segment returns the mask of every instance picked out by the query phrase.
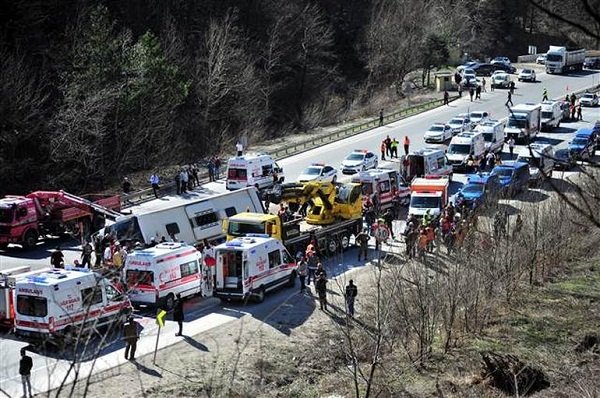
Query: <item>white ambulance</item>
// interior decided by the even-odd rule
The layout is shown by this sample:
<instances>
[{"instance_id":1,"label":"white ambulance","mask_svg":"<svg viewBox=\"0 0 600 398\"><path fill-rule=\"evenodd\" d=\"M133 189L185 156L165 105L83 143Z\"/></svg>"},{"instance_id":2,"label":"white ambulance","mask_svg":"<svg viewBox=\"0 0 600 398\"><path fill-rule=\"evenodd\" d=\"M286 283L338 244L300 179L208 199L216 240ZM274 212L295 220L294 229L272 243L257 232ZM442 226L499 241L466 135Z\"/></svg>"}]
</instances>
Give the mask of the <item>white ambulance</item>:
<instances>
[{"instance_id":1,"label":"white ambulance","mask_svg":"<svg viewBox=\"0 0 600 398\"><path fill-rule=\"evenodd\" d=\"M404 179L396 170L383 168L376 168L354 174L350 182L360 184L364 202L368 198L372 197L373 193L377 193L380 210L384 211L391 207L395 207L396 204L401 205L406 205L410 200L410 186L406 183Z\"/></svg>"},{"instance_id":2,"label":"white ambulance","mask_svg":"<svg viewBox=\"0 0 600 398\"><path fill-rule=\"evenodd\" d=\"M182 297L200 294L204 296L212 295L213 270L203 265L201 253L194 247L179 243L166 242L143 250L137 250L127 256L123 271L127 285L128 294L131 301L135 306L158 306L168 309L173 308L176 294L180 293Z\"/></svg>"},{"instance_id":3,"label":"white ambulance","mask_svg":"<svg viewBox=\"0 0 600 398\"><path fill-rule=\"evenodd\" d=\"M412 181L413 178L420 177L448 177L451 182L453 174L453 169L448 163L445 150L426 147L426 148L414 151L409 153L406 160L404 170L404 175L407 181Z\"/></svg>"},{"instance_id":4,"label":"white ambulance","mask_svg":"<svg viewBox=\"0 0 600 398\"><path fill-rule=\"evenodd\" d=\"M253 186L260 190L271 187L276 183L284 181L283 168L279 167L273 158L267 154L260 153L256 154L250 154L233 157L228 160L227 169L226 187L229 191Z\"/></svg>"},{"instance_id":5,"label":"white ambulance","mask_svg":"<svg viewBox=\"0 0 600 398\"><path fill-rule=\"evenodd\" d=\"M37 340L52 341L61 340L66 343L72 342L78 336L105 326L119 327L131 312L131 304L127 297L119 292L107 279L99 274L80 268L69 268L65 269L51 269L21 278L16 278L14 291L15 313L15 335Z\"/></svg>"},{"instance_id":6,"label":"white ambulance","mask_svg":"<svg viewBox=\"0 0 600 398\"><path fill-rule=\"evenodd\" d=\"M284 285L291 287L294 286L297 266L295 261L280 241L262 234L248 234L248 236L234 239L215 247L216 265L216 288L215 295L222 299L244 299L251 296L258 302L263 302L266 293Z\"/></svg>"}]
</instances>

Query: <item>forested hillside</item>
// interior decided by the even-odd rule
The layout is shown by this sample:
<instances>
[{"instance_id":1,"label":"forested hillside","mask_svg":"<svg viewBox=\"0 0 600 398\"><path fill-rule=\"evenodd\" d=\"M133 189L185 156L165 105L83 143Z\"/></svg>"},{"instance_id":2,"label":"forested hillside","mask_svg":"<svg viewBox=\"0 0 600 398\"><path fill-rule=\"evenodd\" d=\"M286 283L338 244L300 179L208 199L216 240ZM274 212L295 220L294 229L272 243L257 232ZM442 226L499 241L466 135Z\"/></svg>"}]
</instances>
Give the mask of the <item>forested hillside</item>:
<instances>
[{"instance_id":1,"label":"forested hillside","mask_svg":"<svg viewBox=\"0 0 600 398\"><path fill-rule=\"evenodd\" d=\"M558 36L559 44L577 43L594 45L525 3L517 0L294 0L202 0L118 0L102 1L50 0L3 0L0 9L0 193L22 193L32 189L62 188L75 192L93 192L129 172L200 159L230 145L243 134L255 142L337 120L345 111L363 105L384 88L402 97L402 84L408 72L458 61L465 52L477 58L502 54L513 57L526 51L526 44L548 45L548 35ZM579 12L569 4L569 13Z\"/></svg>"}]
</instances>

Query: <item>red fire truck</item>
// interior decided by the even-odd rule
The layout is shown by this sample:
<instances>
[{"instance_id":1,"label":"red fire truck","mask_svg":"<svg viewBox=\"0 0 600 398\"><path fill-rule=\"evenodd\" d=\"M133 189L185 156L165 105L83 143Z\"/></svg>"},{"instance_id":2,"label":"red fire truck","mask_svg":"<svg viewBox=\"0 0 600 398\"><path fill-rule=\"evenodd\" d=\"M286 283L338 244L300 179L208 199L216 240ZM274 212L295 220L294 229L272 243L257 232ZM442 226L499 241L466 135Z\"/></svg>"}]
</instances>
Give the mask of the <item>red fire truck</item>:
<instances>
[{"instance_id":1,"label":"red fire truck","mask_svg":"<svg viewBox=\"0 0 600 398\"><path fill-rule=\"evenodd\" d=\"M76 236L86 235L104 227L106 218L115 219L120 216L120 196L93 196L88 199L80 197L61 191L37 191L24 196L6 196L0 200L0 249L6 248L9 243L21 244L26 249L35 246L40 238L50 234L54 236L66 233Z\"/></svg>"}]
</instances>

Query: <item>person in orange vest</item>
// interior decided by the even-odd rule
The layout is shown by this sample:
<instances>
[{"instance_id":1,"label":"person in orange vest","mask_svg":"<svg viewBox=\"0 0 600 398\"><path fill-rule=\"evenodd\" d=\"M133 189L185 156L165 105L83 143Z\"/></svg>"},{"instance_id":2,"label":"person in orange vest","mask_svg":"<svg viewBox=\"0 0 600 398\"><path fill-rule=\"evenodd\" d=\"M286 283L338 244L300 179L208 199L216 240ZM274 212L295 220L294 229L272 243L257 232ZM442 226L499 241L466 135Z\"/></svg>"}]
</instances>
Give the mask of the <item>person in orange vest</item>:
<instances>
[{"instance_id":1,"label":"person in orange vest","mask_svg":"<svg viewBox=\"0 0 600 398\"><path fill-rule=\"evenodd\" d=\"M383 140L380 146L381 158L381 160L385 160L386 146L385 140Z\"/></svg>"},{"instance_id":2,"label":"person in orange vest","mask_svg":"<svg viewBox=\"0 0 600 398\"><path fill-rule=\"evenodd\" d=\"M408 136L405 136L403 141L404 151L405 151L405 155L408 155L409 151L410 140L409 140Z\"/></svg>"}]
</instances>

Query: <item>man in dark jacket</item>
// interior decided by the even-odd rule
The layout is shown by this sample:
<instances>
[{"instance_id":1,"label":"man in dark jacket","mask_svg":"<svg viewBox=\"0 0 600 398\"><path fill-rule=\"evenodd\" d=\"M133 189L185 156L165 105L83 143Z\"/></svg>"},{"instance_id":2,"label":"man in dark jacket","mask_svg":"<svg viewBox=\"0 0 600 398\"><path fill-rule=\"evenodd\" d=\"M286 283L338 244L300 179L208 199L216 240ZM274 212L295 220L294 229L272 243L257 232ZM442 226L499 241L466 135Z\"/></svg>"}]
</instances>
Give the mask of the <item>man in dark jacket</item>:
<instances>
[{"instance_id":1,"label":"man in dark jacket","mask_svg":"<svg viewBox=\"0 0 600 398\"><path fill-rule=\"evenodd\" d=\"M361 261L361 255L363 255L366 262L367 260L368 262L368 243L370 238L367 232L366 228L356 236L355 240L356 242L359 246L358 257L358 261Z\"/></svg>"},{"instance_id":2,"label":"man in dark jacket","mask_svg":"<svg viewBox=\"0 0 600 398\"><path fill-rule=\"evenodd\" d=\"M64 268L64 255L61 250L60 246L57 246L55 251L51 254L51 265L55 268Z\"/></svg>"},{"instance_id":3,"label":"man in dark jacket","mask_svg":"<svg viewBox=\"0 0 600 398\"><path fill-rule=\"evenodd\" d=\"M346 286L345 295L347 307L348 315L349 313L350 317L354 317L354 307L355 299L358 293L357 287L358 286L354 285L353 280L350 280L348 285Z\"/></svg>"},{"instance_id":4,"label":"man in dark jacket","mask_svg":"<svg viewBox=\"0 0 600 398\"><path fill-rule=\"evenodd\" d=\"M327 281L326 277L322 274L321 275L317 277L316 286L316 291L317 291L321 310L326 311L327 309Z\"/></svg>"},{"instance_id":5,"label":"man in dark jacket","mask_svg":"<svg viewBox=\"0 0 600 398\"><path fill-rule=\"evenodd\" d=\"M182 336L182 326L184 319L183 305L183 301L179 292L176 296L177 298L174 305L173 312L173 320L177 322L179 327L179 330L177 334L176 332L176 336Z\"/></svg>"},{"instance_id":6,"label":"man in dark jacket","mask_svg":"<svg viewBox=\"0 0 600 398\"><path fill-rule=\"evenodd\" d=\"M138 323L134 320L133 316L129 316L127 321L124 325L123 330L123 337L126 343L125 354L125 359L131 360L135 360L135 354L138 338L139 340L138 327Z\"/></svg>"},{"instance_id":7,"label":"man in dark jacket","mask_svg":"<svg viewBox=\"0 0 600 398\"><path fill-rule=\"evenodd\" d=\"M27 398L33 397L31 390L31 385L30 378L31 370L33 366L32 358L27 355L25 348L22 348L20 352L21 354L21 358L19 364L19 373L21 376L23 388L23 396Z\"/></svg>"}]
</instances>

